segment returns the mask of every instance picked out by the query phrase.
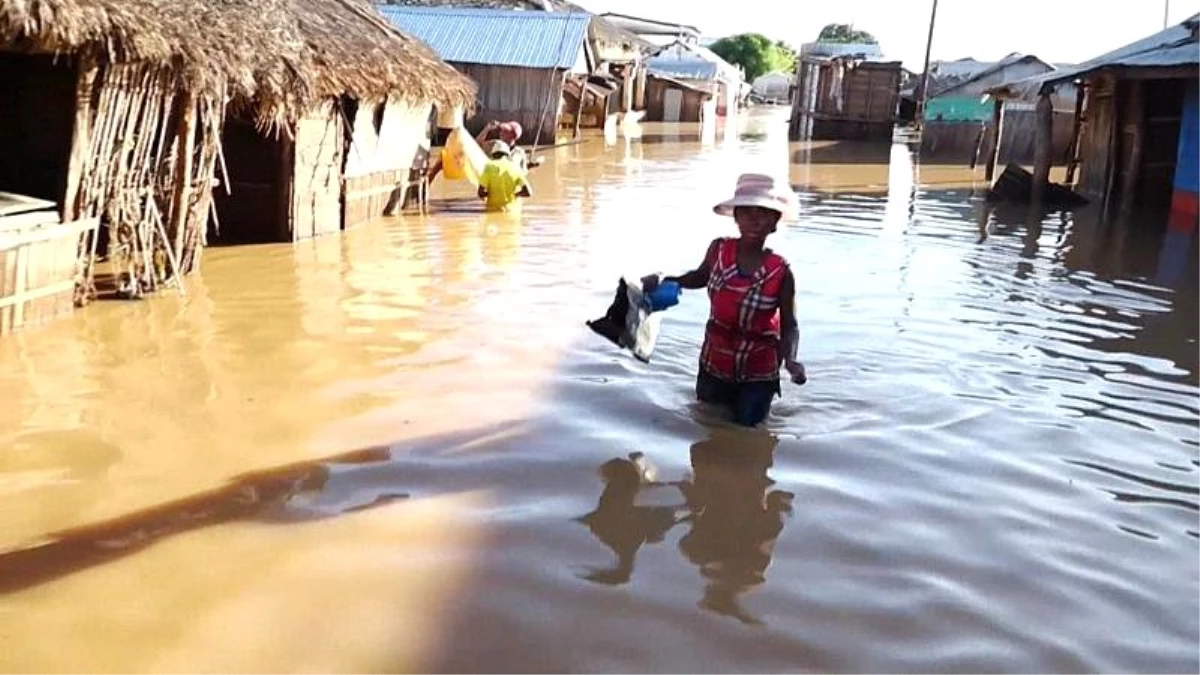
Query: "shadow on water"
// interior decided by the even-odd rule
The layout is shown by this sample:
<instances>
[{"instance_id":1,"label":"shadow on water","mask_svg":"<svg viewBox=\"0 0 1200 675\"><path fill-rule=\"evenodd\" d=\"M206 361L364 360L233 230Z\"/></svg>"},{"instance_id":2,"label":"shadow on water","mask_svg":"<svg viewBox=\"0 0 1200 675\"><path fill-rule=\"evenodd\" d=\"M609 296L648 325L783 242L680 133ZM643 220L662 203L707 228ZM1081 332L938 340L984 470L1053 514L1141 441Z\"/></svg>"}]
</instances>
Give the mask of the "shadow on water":
<instances>
[{"instance_id":1,"label":"shadow on water","mask_svg":"<svg viewBox=\"0 0 1200 675\"><path fill-rule=\"evenodd\" d=\"M279 467L234 478L222 487L113 519L46 535L44 542L15 550L0 553L0 593L10 593L53 581L65 576L136 553L166 538L202 528L251 519L269 522L294 522L327 518L378 506L409 497L408 492L385 492L347 495L340 499L318 500L305 504L305 499L323 495L331 478L340 468L386 462L391 456L386 448L372 448L342 454L315 461Z\"/></svg>"}]
</instances>

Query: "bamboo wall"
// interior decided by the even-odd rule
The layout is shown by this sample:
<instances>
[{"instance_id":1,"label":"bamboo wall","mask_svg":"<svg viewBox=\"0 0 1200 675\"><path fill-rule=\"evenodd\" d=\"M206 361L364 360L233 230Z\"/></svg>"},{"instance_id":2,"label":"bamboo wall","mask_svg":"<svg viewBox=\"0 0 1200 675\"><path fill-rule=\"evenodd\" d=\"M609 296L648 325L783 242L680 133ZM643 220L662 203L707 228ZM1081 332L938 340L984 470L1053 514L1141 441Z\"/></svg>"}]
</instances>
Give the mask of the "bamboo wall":
<instances>
[{"instance_id":1,"label":"bamboo wall","mask_svg":"<svg viewBox=\"0 0 1200 675\"><path fill-rule=\"evenodd\" d=\"M532 144L536 138L543 144L553 142L558 127L565 73L560 70L538 69L458 63L452 63L455 68L472 78L478 85L478 113L465 123L471 135L478 134L489 120L504 121L515 120L521 124L524 132L518 144Z\"/></svg>"},{"instance_id":2,"label":"bamboo wall","mask_svg":"<svg viewBox=\"0 0 1200 675\"><path fill-rule=\"evenodd\" d=\"M347 229L382 215L396 186L407 179L416 160L427 153L429 145L428 126L431 104L414 105L394 99L385 103L381 101L360 102L352 123L351 142L345 158L342 228Z\"/></svg>"},{"instance_id":3,"label":"bamboo wall","mask_svg":"<svg viewBox=\"0 0 1200 675\"><path fill-rule=\"evenodd\" d=\"M190 273L199 263L212 196L211 188L219 156L224 107L224 92L213 92L206 96L179 91L176 76L168 67L136 63L96 65L88 63L81 69L76 93L77 109L63 219L102 217L108 231L109 257L130 294L156 291L169 280ZM93 237L83 252L87 286L91 284L91 268L97 242Z\"/></svg>"},{"instance_id":4,"label":"bamboo wall","mask_svg":"<svg viewBox=\"0 0 1200 675\"><path fill-rule=\"evenodd\" d=\"M49 197L59 222L43 222L31 230L19 219L7 219L4 250L7 278L0 286L13 315L59 314L64 286L71 286L73 304L85 304L96 296L94 268L102 239L121 293L130 297L152 292L196 268L204 241L204 227L210 205L211 185L218 158L224 92L214 90L207 98L178 91L177 75L166 66L140 63L105 64L84 56L51 64L42 57L8 53L3 59L5 94L2 105L7 139L0 177L4 187ZM74 251L74 263L66 268L62 251ZM22 162L33 168L19 172Z\"/></svg>"}]
</instances>

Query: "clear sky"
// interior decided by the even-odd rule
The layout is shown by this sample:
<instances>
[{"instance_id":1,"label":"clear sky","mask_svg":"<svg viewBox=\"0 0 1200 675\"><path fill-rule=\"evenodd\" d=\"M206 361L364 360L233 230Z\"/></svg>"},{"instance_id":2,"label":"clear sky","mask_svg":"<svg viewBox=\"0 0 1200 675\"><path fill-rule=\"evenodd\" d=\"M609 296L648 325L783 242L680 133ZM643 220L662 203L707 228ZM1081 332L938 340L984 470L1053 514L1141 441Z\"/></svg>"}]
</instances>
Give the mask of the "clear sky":
<instances>
[{"instance_id":1,"label":"clear sky","mask_svg":"<svg viewBox=\"0 0 1200 675\"><path fill-rule=\"evenodd\" d=\"M984 2L980 0L939 0L932 54L933 60L951 60L970 56L980 60L995 60L1013 51L1034 54L1051 63L1080 62L1163 29L1164 0L1008 0L1004 2ZM923 63L931 0L574 0L594 13L613 12L698 26L705 36L719 37L744 32L757 32L795 46L814 40L822 27L829 23L849 23L876 36L886 57L902 60L908 69L919 72ZM1177 23L1200 11L1199 0L1170 0L1170 22Z\"/></svg>"}]
</instances>

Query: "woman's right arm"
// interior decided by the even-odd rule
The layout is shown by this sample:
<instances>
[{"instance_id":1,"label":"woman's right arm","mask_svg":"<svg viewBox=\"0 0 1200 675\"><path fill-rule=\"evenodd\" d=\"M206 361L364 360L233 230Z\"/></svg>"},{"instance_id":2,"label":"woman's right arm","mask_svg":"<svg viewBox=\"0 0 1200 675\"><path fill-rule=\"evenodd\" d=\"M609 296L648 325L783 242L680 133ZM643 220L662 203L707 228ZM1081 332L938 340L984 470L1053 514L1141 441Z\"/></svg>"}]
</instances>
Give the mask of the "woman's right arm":
<instances>
[{"instance_id":1,"label":"woman's right arm","mask_svg":"<svg viewBox=\"0 0 1200 675\"><path fill-rule=\"evenodd\" d=\"M493 120L488 122L475 138L476 143L481 146L485 143L489 134L495 129L499 127L499 123Z\"/></svg>"},{"instance_id":2,"label":"woman's right arm","mask_svg":"<svg viewBox=\"0 0 1200 675\"><path fill-rule=\"evenodd\" d=\"M707 286L709 279L712 263L715 259L720 239L711 242L704 259L697 268L682 275L665 277L662 281L672 281L678 283L682 289L699 289Z\"/></svg>"}]
</instances>

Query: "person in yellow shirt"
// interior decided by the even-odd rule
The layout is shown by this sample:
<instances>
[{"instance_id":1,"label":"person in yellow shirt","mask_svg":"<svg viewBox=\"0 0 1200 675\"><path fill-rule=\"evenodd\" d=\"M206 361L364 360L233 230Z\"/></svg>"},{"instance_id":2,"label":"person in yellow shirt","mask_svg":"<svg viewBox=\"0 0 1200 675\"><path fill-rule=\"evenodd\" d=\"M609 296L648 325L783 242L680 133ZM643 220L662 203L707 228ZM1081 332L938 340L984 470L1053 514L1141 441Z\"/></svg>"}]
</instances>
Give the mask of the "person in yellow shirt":
<instances>
[{"instance_id":1,"label":"person in yellow shirt","mask_svg":"<svg viewBox=\"0 0 1200 675\"><path fill-rule=\"evenodd\" d=\"M527 198L532 196L530 187L526 175L511 159L511 150L509 145L503 141L497 140L492 142L489 148L490 161L486 164L480 176L478 191L479 198L484 200L487 211L509 211L519 198Z\"/></svg>"}]
</instances>

